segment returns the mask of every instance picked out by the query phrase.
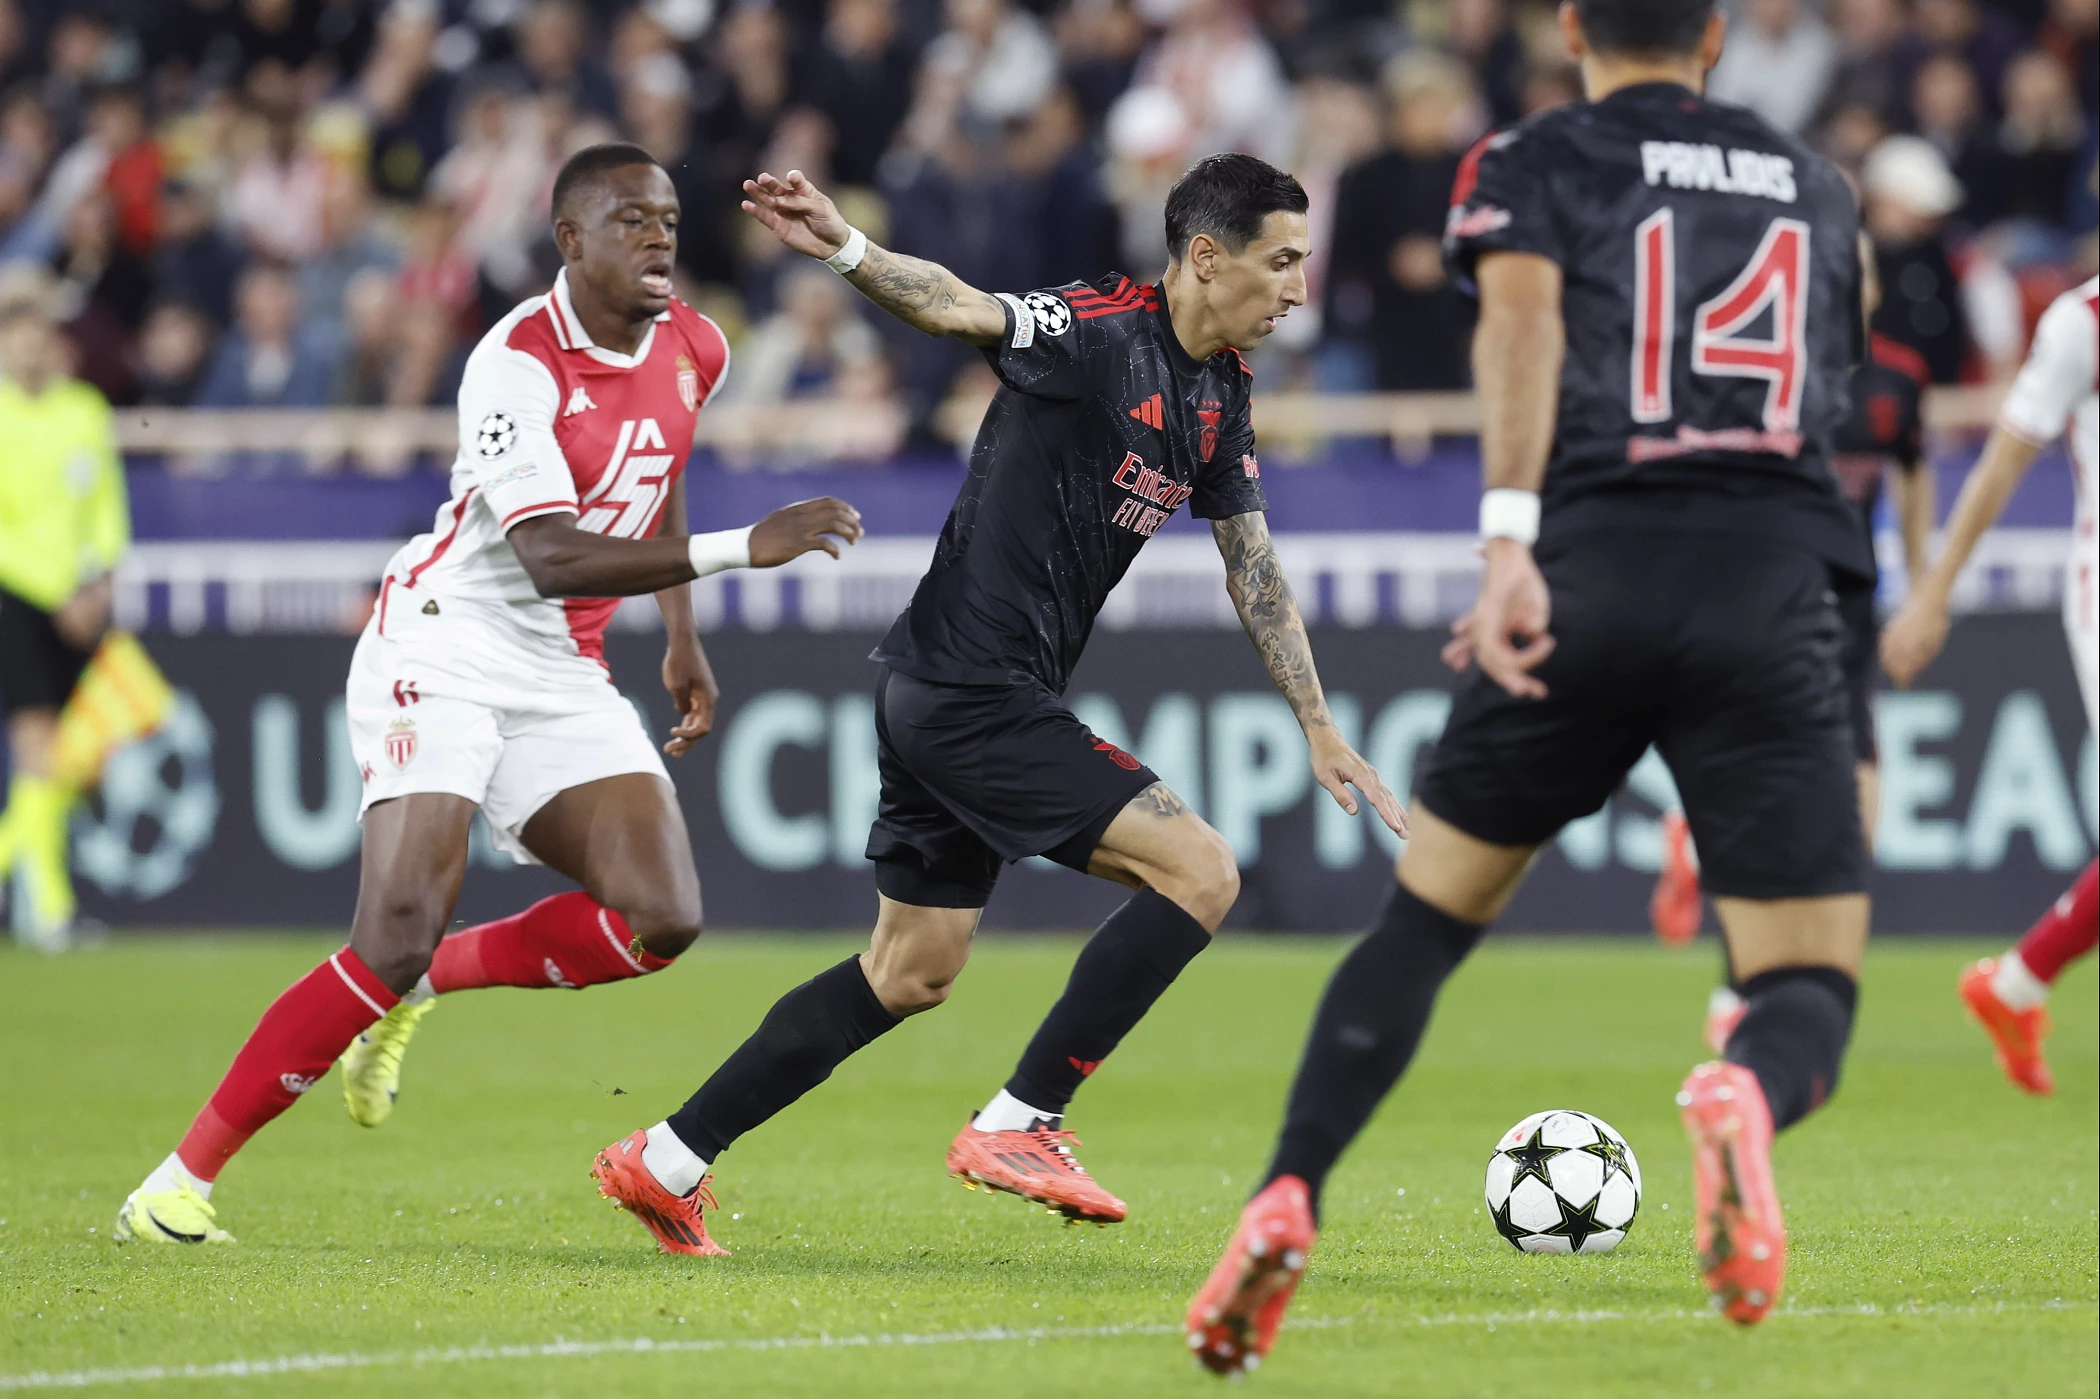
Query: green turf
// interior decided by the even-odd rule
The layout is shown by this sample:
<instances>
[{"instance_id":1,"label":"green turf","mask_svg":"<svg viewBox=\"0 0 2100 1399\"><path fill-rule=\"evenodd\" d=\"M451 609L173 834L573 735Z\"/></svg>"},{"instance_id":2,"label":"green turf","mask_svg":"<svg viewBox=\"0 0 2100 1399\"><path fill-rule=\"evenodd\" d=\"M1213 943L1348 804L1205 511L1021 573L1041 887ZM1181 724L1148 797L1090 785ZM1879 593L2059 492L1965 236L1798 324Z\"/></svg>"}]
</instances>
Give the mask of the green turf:
<instances>
[{"instance_id":1,"label":"green turf","mask_svg":"<svg viewBox=\"0 0 2100 1399\"><path fill-rule=\"evenodd\" d=\"M1339 943L1228 939L1206 954L1085 1091L1074 1116L1091 1169L1133 1205L1125 1226L1069 1229L1013 1199L965 1193L941 1174L947 1137L995 1086L1065 975L1074 941L988 938L947 1008L902 1027L720 1163L726 1260L657 1257L636 1224L597 1201L584 1175L596 1148L672 1109L783 989L844 955L839 939L712 939L665 977L583 993L498 991L448 1000L424 1023L395 1120L373 1132L348 1122L333 1077L257 1141L221 1179L221 1219L243 1242L225 1251L113 1246L114 1206L173 1142L266 1001L328 949L315 938L128 941L62 960L0 952L0 1390L33 1372L470 1350L477 1358L129 1383L120 1392L203 1394L1154 1396L1217 1394L1169 1334L1264 1158L1307 1016ZM2059 1096L2029 1101L2005 1086L1950 994L1954 970L1980 946L1884 944L1874 952L1846 1085L1831 1109L1784 1139L1777 1158L1795 1246L1787 1309L1750 1334L1708 1317L1688 1259L1688 1160L1669 1100L1691 1061L1713 958L1645 944L1500 941L1480 953L1448 990L1418 1066L1333 1181L1322 1245L1275 1358L1244 1392L1280 1395L2094 1394L2096 1365L2096 1015L2092 965L2073 971L2057 994ZM1628 1243L1605 1258L1521 1257L1498 1238L1478 1207L1484 1157L1511 1121L1546 1106L1579 1106L1613 1121L1640 1154L1649 1193ZM680 1343L666 1354L488 1355L557 1341ZM954 1339L987 1328L1043 1330L1032 1339Z\"/></svg>"}]
</instances>

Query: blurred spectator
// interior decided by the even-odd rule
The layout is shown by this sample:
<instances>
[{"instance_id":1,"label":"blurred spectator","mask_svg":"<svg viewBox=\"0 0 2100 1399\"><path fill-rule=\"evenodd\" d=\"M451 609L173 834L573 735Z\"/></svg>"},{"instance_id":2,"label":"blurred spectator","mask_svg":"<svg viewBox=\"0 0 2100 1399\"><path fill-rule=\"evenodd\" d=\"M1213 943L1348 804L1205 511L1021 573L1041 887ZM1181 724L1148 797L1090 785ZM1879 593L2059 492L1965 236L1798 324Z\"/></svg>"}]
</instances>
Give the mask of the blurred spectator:
<instances>
[{"instance_id":1,"label":"blurred spectator","mask_svg":"<svg viewBox=\"0 0 2100 1399\"><path fill-rule=\"evenodd\" d=\"M449 206L458 219L454 248L512 303L541 288L532 285L531 243L542 233L553 167L540 107L499 84L485 85L468 99L461 121L461 138L432 174L430 191Z\"/></svg>"},{"instance_id":2,"label":"blurred spectator","mask_svg":"<svg viewBox=\"0 0 2100 1399\"><path fill-rule=\"evenodd\" d=\"M1931 52L1961 60L1972 70L1976 85L1993 117L1997 115L1997 102L2005 70L2024 44L2018 24L2000 9L1986 8L1977 0L1913 0L1913 19L1919 34Z\"/></svg>"},{"instance_id":3,"label":"blurred spectator","mask_svg":"<svg viewBox=\"0 0 2100 1399\"><path fill-rule=\"evenodd\" d=\"M1279 164L1287 161L1295 136L1295 115L1290 91L1277 56L1249 19L1241 0L1182 0L1164 37L1139 66L1137 84L1165 89L1179 102L1186 126L1186 140L1179 154L1183 168L1202 156L1221 151L1242 151Z\"/></svg>"},{"instance_id":4,"label":"blurred spectator","mask_svg":"<svg viewBox=\"0 0 2100 1399\"><path fill-rule=\"evenodd\" d=\"M719 174L739 185L757 169L757 158L788 98L790 37L784 17L775 6L753 0L736 0L717 31L713 54L698 70L694 103L704 147L720 154Z\"/></svg>"},{"instance_id":5,"label":"blurred spectator","mask_svg":"<svg viewBox=\"0 0 2100 1399\"><path fill-rule=\"evenodd\" d=\"M1342 176L1336 203L1326 314L1329 333L1370 349L1377 387L1386 390L1452 389L1467 384L1465 307L1446 275L1440 241L1460 158L1484 126L1484 114L1469 71L1451 60L1427 54L1403 54L1390 65L1386 84L1390 106L1390 148L1351 168Z\"/></svg>"},{"instance_id":6,"label":"blurred spectator","mask_svg":"<svg viewBox=\"0 0 2100 1399\"><path fill-rule=\"evenodd\" d=\"M1995 131L1994 150L2004 165L2004 201L1998 216L2047 225L2064 224L2068 201L2079 176L2091 168L2089 161L2082 170L2079 157L2086 138L2070 74L2056 57L2043 51L2031 51L2016 59L2006 72L2003 94L2004 117Z\"/></svg>"},{"instance_id":7,"label":"blurred spectator","mask_svg":"<svg viewBox=\"0 0 2100 1399\"><path fill-rule=\"evenodd\" d=\"M628 134L664 166L679 197L681 209L677 262L698 282L730 285L735 280L734 218L738 219L739 187L724 179L706 152L696 147L690 102L691 80L684 64L671 52L654 52L634 63L622 87L622 113Z\"/></svg>"},{"instance_id":8,"label":"blurred spectator","mask_svg":"<svg viewBox=\"0 0 2100 1399\"><path fill-rule=\"evenodd\" d=\"M248 156L239 162L226 195L226 211L231 224L249 248L262 257L293 263L315 256L322 248L327 178L326 164L304 139L303 115L290 73L272 59L250 70L250 87L261 138Z\"/></svg>"},{"instance_id":9,"label":"blurred spectator","mask_svg":"<svg viewBox=\"0 0 2100 1399\"><path fill-rule=\"evenodd\" d=\"M137 341L134 397L139 405L160 407L187 406L195 399L216 329L209 317L194 305L177 299L160 302L148 314Z\"/></svg>"},{"instance_id":10,"label":"blurred spectator","mask_svg":"<svg viewBox=\"0 0 2100 1399\"><path fill-rule=\"evenodd\" d=\"M1270 344L1294 352L1309 349L1324 329L1324 310L1337 224L1339 191L1346 172L1377 152L1383 143L1385 116L1377 96L1361 84L1328 77L1303 79L1296 88L1300 111L1299 148L1290 168L1308 195L1308 236L1312 251L1306 265L1307 303L1280 323ZM1368 388L1368 373L1349 378L1346 388Z\"/></svg>"},{"instance_id":11,"label":"blurred spectator","mask_svg":"<svg viewBox=\"0 0 2100 1399\"><path fill-rule=\"evenodd\" d=\"M1838 42L1820 17L1804 0L1745 0L1739 20L1730 28L1722 56L1709 75L1706 93L1715 100L1747 106L1789 134L1802 132L1821 107L1839 62Z\"/></svg>"},{"instance_id":12,"label":"blurred spectator","mask_svg":"<svg viewBox=\"0 0 2100 1399\"><path fill-rule=\"evenodd\" d=\"M2048 15L2037 36L2039 46L2056 58L2075 79L2085 120L2089 124L2100 118L2100 4L2093 0L2050 0Z\"/></svg>"},{"instance_id":13,"label":"blurred spectator","mask_svg":"<svg viewBox=\"0 0 2100 1399\"><path fill-rule=\"evenodd\" d=\"M110 22L84 7L60 14L52 23L47 44L47 67L40 94L63 139L69 140L80 134L87 95L99 85L130 80L135 74Z\"/></svg>"},{"instance_id":14,"label":"blurred spectator","mask_svg":"<svg viewBox=\"0 0 2100 1399\"><path fill-rule=\"evenodd\" d=\"M1964 189L1962 217L1973 228L1996 218L2003 204L2003 176L1985 133L1987 118L1974 72L1958 58L1937 54L1918 69L1913 82L1911 104L1918 134L1937 148Z\"/></svg>"},{"instance_id":15,"label":"blurred spectator","mask_svg":"<svg viewBox=\"0 0 2100 1399\"><path fill-rule=\"evenodd\" d=\"M907 112L912 88L913 60L899 39L896 0L830 0L822 33L795 82L801 101L828 117L835 132L834 177L844 185L873 185L877 164Z\"/></svg>"},{"instance_id":16,"label":"blurred spectator","mask_svg":"<svg viewBox=\"0 0 2100 1399\"><path fill-rule=\"evenodd\" d=\"M1909 30L1902 0L1834 0L1830 12L1840 59L1830 85L1829 100L1832 107L1865 109L1886 125L1907 110L1909 73L1921 59L1923 43Z\"/></svg>"},{"instance_id":17,"label":"blurred spectator","mask_svg":"<svg viewBox=\"0 0 2100 1399\"><path fill-rule=\"evenodd\" d=\"M154 257L154 280L158 293L200 310L221 328L231 319L233 287L242 262L242 250L218 228L211 203L193 186L177 180L164 186L159 213L159 244Z\"/></svg>"},{"instance_id":18,"label":"blurred spectator","mask_svg":"<svg viewBox=\"0 0 2100 1399\"><path fill-rule=\"evenodd\" d=\"M457 233L458 219L450 205L433 196L412 210L407 222L407 240L399 280L400 295L407 301L434 302L447 308L457 321L464 315L473 301L476 276L475 264L460 249Z\"/></svg>"},{"instance_id":19,"label":"blurred spectator","mask_svg":"<svg viewBox=\"0 0 2100 1399\"><path fill-rule=\"evenodd\" d=\"M773 405L795 399L829 396L836 391L842 373L880 358L882 348L875 332L857 313L852 290L836 275L814 264L797 266L784 280L780 310L753 327L736 352L736 371L724 386L723 402Z\"/></svg>"},{"instance_id":20,"label":"blurred spectator","mask_svg":"<svg viewBox=\"0 0 2100 1399\"><path fill-rule=\"evenodd\" d=\"M322 208L320 250L296 267L302 304L312 319L325 324L329 334L340 336L346 288L354 276L371 269L390 273L400 265L400 249L375 228L370 191L361 168L338 167L328 172Z\"/></svg>"},{"instance_id":21,"label":"blurred spectator","mask_svg":"<svg viewBox=\"0 0 2100 1399\"><path fill-rule=\"evenodd\" d=\"M1963 191L1938 148L1919 136L1900 135L1887 138L1868 156L1862 176L1866 227L1875 242L1875 259L1884 297L1872 321L1873 330L1916 350L1926 362L1936 383L1950 383L1959 380L1966 351L1966 320L1958 280L1941 234L1946 220L1962 203Z\"/></svg>"},{"instance_id":22,"label":"blurred spectator","mask_svg":"<svg viewBox=\"0 0 2100 1399\"><path fill-rule=\"evenodd\" d=\"M20 0L0 0L0 90L11 89L19 82L34 75L37 69L37 61L31 47L32 36L24 19Z\"/></svg>"},{"instance_id":23,"label":"blurred spectator","mask_svg":"<svg viewBox=\"0 0 2100 1399\"><path fill-rule=\"evenodd\" d=\"M301 327L298 286L291 273L280 265L257 261L242 274L236 294L236 324L220 341L197 397L197 406L220 408L283 408L324 406L330 402L335 383L335 349Z\"/></svg>"},{"instance_id":24,"label":"blurred spectator","mask_svg":"<svg viewBox=\"0 0 2100 1399\"><path fill-rule=\"evenodd\" d=\"M562 94L575 109L611 116L617 109L611 78L590 51L590 16L576 0L530 0L515 26L516 62L534 92Z\"/></svg>"},{"instance_id":25,"label":"blurred spectator","mask_svg":"<svg viewBox=\"0 0 2100 1399\"><path fill-rule=\"evenodd\" d=\"M359 93L372 128L370 144L373 187L388 198L414 198L449 145L453 80L435 60L440 18L436 0L392 0L380 21L373 55L359 76Z\"/></svg>"},{"instance_id":26,"label":"blurred spectator","mask_svg":"<svg viewBox=\"0 0 2100 1399\"><path fill-rule=\"evenodd\" d=\"M0 101L0 235L14 226L38 201L41 182L55 150L55 132L36 92L28 86L15 86Z\"/></svg>"},{"instance_id":27,"label":"blurred spectator","mask_svg":"<svg viewBox=\"0 0 2100 1399\"><path fill-rule=\"evenodd\" d=\"M1130 0L1073 0L1056 15L1056 36L1063 63L1063 78L1079 101L1090 126L1099 126L1117 97L1128 86L1146 37L1146 27Z\"/></svg>"},{"instance_id":28,"label":"blurred spectator","mask_svg":"<svg viewBox=\"0 0 2100 1399\"><path fill-rule=\"evenodd\" d=\"M956 77L961 85L961 117L989 128L1028 115L1043 101L1057 76L1058 56L1048 30L1035 15L1004 0L946 0L947 28L926 51L924 65Z\"/></svg>"},{"instance_id":29,"label":"blurred spectator","mask_svg":"<svg viewBox=\"0 0 2100 1399\"><path fill-rule=\"evenodd\" d=\"M1008 235L1026 246L1014 286L1044 287L1097 278L1117 262L1117 213L1106 197L1100 158L1087 138L1085 114L1071 88L1054 88L1030 118L1016 127L1006 146L1006 160L1014 182L1014 211Z\"/></svg>"},{"instance_id":30,"label":"blurred spectator","mask_svg":"<svg viewBox=\"0 0 2100 1399\"><path fill-rule=\"evenodd\" d=\"M1491 124L1497 128L1515 123L1523 114L1524 47L1512 21L1508 0L1448 0L1444 7L1446 23L1445 46L1471 68L1487 106Z\"/></svg>"},{"instance_id":31,"label":"blurred spectator","mask_svg":"<svg viewBox=\"0 0 2100 1399\"><path fill-rule=\"evenodd\" d=\"M54 262L59 312L76 354L75 376L92 384L113 402L126 403L132 398L131 337L141 323L153 288L148 266L122 244L113 201L106 191L97 189L76 203L70 212Z\"/></svg>"}]
</instances>

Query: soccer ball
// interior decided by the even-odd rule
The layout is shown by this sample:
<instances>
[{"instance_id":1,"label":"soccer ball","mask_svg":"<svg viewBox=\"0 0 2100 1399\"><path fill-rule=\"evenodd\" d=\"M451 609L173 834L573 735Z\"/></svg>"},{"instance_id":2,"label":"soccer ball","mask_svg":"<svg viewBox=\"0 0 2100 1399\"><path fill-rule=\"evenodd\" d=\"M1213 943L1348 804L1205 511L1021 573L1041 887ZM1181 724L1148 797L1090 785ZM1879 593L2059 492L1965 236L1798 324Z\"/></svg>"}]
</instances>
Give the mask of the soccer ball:
<instances>
[{"instance_id":1,"label":"soccer ball","mask_svg":"<svg viewBox=\"0 0 2100 1399\"><path fill-rule=\"evenodd\" d=\"M1606 1253L1621 1242L1636 1216L1642 1191L1640 1167L1623 1137L1600 1118L1575 1110L1546 1110L1524 1118L1503 1135L1488 1163L1485 1186L1486 1201L1498 1231L1519 1250L1530 1253Z\"/></svg>"}]
</instances>

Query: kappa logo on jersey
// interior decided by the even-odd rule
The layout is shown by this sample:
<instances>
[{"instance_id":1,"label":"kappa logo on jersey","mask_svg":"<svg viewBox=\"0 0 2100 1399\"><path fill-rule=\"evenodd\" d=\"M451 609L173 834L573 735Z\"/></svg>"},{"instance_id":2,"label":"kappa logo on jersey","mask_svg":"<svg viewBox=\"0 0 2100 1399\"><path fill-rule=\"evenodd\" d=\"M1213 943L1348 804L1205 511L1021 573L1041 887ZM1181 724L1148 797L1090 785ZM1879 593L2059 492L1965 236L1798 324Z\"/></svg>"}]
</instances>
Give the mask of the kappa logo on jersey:
<instances>
[{"instance_id":1,"label":"kappa logo on jersey","mask_svg":"<svg viewBox=\"0 0 2100 1399\"><path fill-rule=\"evenodd\" d=\"M615 538L638 538L654 524L658 507L668 491L668 481L676 460L655 418L624 421L606 468L580 503L585 508L578 527Z\"/></svg>"},{"instance_id":2,"label":"kappa logo on jersey","mask_svg":"<svg viewBox=\"0 0 2100 1399\"><path fill-rule=\"evenodd\" d=\"M1130 452L1112 478L1115 485L1133 494L1118 507L1111 522L1148 538L1193 494L1194 487L1176 483L1145 464L1137 453Z\"/></svg>"},{"instance_id":3,"label":"kappa logo on jersey","mask_svg":"<svg viewBox=\"0 0 2100 1399\"><path fill-rule=\"evenodd\" d=\"M1219 425L1222 419L1222 403L1207 399L1197 411L1200 426L1198 443L1200 459L1207 463L1212 459L1217 444Z\"/></svg>"},{"instance_id":4,"label":"kappa logo on jersey","mask_svg":"<svg viewBox=\"0 0 2100 1399\"><path fill-rule=\"evenodd\" d=\"M507 454L515 444L517 433L516 423L507 412L495 411L485 416L477 432L477 452L483 459L492 460Z\"/></svg>"},{"instance_id":5,"label":"kappa logo on jersey","mask_svg":"<svg viewBox=\"0 0 2100 1399\"><path fill-rule=\"evenodd\" d=\"M697 412L699 399L699 386L697 370L689 357L681 353L675 361L677 389L680 398L688 412Z\"/></svg>"},{"instance_id":6,"label":"kappa logo on jersey","mask_svg":"<svg viewBox=\"0 0 2100 1399\"><path fill-rule=\"evenodd\" d=\"M405 770L413 761L419 749L419 741L414 720L406 718L394 720L384 738L385 755L397 770Z\"/></svg>"},{"instance_id":7,"label":"kappa logo on jersey","mask_svg":"<svg viewBox=\"0 0 2100 1399\"><path fill-rule=\"evenodd\" d=\"M1129 410L1129 416L1151 428L1158 430L1164 430L1163 395L1156 393L1136 407Z\"/></svg>"},{"instance_id":8,"label":"kappa logo on jersey","mask_svg":"<svg viewBox=\"0 0 2100 1399\"><path fill-rule=\"evenodd\" d=\"M1791 158L1741 149L1722 150L1718 145L1667 141L1643 141L1641 147L1644 177L1647 185L1748 195L1789 203L1796 203L1797 191Z\"/></svg>"},{"instance_id":9,"label":"kappa logo on jersey","mask_svg":"<svg viewBox=\"0 0 2100 1399\"><path fill-rule=\"evenodd\" d=\"M1063 299L1049 292L1031 292L1024 298L1024 302L1031 312L1033 321L1046 334L1056 336L1065 333L1072 323L1071 309Z\"/></svg>"},{"instance_id":10,"label":"kappa logo on jersey","mask_svg":"<svg viewBox=\"0 0 2100 1399\"><path fill-rule=\"evenodd\" d=\"M563 414L564 418L576 415L598 406L591 399L585 386L579 383L573 390Z\"/></svg>"}]
</instances>

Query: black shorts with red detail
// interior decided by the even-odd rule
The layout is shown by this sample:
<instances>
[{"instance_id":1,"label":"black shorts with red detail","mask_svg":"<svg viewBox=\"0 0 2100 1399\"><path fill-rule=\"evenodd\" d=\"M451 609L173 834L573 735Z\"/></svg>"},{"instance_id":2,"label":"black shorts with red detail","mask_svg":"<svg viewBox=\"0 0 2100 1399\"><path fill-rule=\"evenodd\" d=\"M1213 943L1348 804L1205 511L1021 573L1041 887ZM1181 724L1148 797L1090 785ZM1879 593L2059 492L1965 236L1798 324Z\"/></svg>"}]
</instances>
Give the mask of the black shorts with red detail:
<instances>
[{"instance_id":1,"label":"black shorts with red detail","mask_svg":"<svg viewBox=\"0 0 2100 1399\"><path fill-rule=\"evenodd\" d=\"M875 713L880 781L880 807L865 853L877 865L877 888L892 900L919 906L981 908L988 901L1003 865L1037 854L1082 873L1109 824L1128 802L1160 779L1135 757L1094 734L1046 687L1037 684L953 685L931 683L885 667L876 683Z\"/></svg>"},{"instance_id":2,"label":"black shorts with red detail","mask_svg":"<svg viewBox=\"0 0 2100 1399\"><path fill-rule=\"evenodd\" d=\"M73 646L59 634L50 614L6 590L0 590L0 714L10 715L25 709L62 709L71 696L93 653Z\"/></svg>"},{"instance_id":3,"label":"black shorts with red detail","mask_svg":"<svg viewBox=\"0 0 2100 1399\"><path fill-rule=\"evenodd\" d=\"M1856 589L1840 593L1837 606L1843 633L1841 660L1852 730L1854 756L1857 762L1869 764L1879 762L1874 723L1873 700L1878 663L1880 625L1874 591L1867 589Z\"/></svg>"},{"instance_id":4,"label":"black shorts with red detail","mask_svg":"<svg viewBox=\"0 0 2100 1399\"><path fill-rule=\"evenodd\" d=\"M1543 844L1570 822L1599 810L1651 744L1669 765L1699 852L1702 883L1710 894L1751 899L1818 897L1863 891L1867 869L1854 772L1854 703L1841 668L1847 637L1830 563L1810 546L1746 535L1599 532L1541 549L1538 560L1552 596L1554 650L1536 671L1550 691L1544 699L1517 699L1476 671L1458 693L1445 732L1425 763L1417 798L1432 813L1476 839L1508 847Z\"/></svg>"}]
</instances>

